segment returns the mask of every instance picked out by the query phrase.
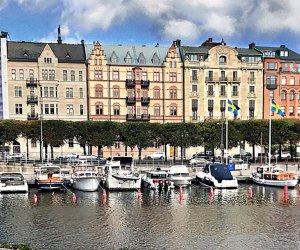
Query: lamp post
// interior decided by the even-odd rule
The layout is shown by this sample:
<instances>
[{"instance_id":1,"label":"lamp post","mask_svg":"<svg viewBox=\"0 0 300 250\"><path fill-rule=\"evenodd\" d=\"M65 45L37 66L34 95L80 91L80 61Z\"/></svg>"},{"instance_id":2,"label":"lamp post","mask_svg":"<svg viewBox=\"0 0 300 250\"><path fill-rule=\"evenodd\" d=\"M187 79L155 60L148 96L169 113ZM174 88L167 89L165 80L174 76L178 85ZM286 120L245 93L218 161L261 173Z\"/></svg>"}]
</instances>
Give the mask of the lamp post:
<instances>
[{"instance_id":1,"label":"lamp post","mask_svg":"<svg viewBox=\"0 0 300 250\"><path fill-rule=\"evenodd\" d=\"M42 164L43 164L43 110L42 97L43 93L42 88L40 83L39 86L41 89L40 94L41 92L40 102L41 106L40 117L40 156Z\"/></svg>"},{"instance_id":2,"label":"lamp post","mask_svg":"<svg viewBox=\"0 0 300 250\"><path fill-rule=\"evenodd\" d=\"M221 153L221 163L223 163L224 151L224 143L223 128L223 123L224 125L223 121L220 123L216 123L219 125L221 125L221 141L220 145Z\"/></svg>"}]
</instances>

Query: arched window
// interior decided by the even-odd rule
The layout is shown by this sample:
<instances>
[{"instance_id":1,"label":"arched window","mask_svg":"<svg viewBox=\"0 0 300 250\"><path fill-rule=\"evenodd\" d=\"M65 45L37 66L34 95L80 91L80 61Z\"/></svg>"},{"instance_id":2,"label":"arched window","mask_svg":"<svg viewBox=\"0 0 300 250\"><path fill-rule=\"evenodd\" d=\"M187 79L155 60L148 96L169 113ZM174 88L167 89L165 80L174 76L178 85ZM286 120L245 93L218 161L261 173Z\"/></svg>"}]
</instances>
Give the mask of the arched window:
<instances>
[{"instance_id":1,"label":"arched window","mask_svg":"<svg viewBox=\"0 0 300 250\"><path fill-rule=\"evenodd\" d=\"M103 115L103 103L96 103L95 106L95 114L98 115Z\"/></svg>"},{"instance_id":2,"label":"arched window","mask_svg":"<svg viewBox=\"0 0 300 250\"><path fill-rule=\"evenodd\" d=\"M160 116L160 105L159 104L155 104L154 107L154 116Z\"/></svg>"},{"instance_id":3,"label":"arched window","mask_svg":"<svg viewBox=\"0 0 300 250\"><path fill-rule=\"evenodd\" d=\"M281 94L281 100L286 100L286 91L282 91Z\"/></svg>"},{"instance_id":4,"label":"arched window","mask_svg":"<svg viewBox=\"0 0 300 250\"><path fill-rule=\"evenodd\" d=\"M295 96L295 93L292 89L290 92L290 100L294 100Z\"/></svg>"},{"instance_id":5,"label":"arched window","mask_svg":"<svg viewBox=\"0 0 300 250\"><path fill-rule=\"evenodd\" d=\"M95 86L95 97L103 97L103 86L99 84Z\"/></svg>"},{"instance_id":6,"label":"arched window","mask_svg":"<svg viewBox=\"0 0 300 250\"><path fill-rule=\"evenodd\" d=\"M144 54L141 52L139 55L138 60L139 64L145 64L146 62L146 60Z\"/></svg>"},{"instance_id":7,"label":"arched window","mask_svg":"<svg viewBox=\"0 0 300 250\"><path fill-rule=\"evenodd\" d=\"M115 52L113 52L110 59L111 63L117 63L118 62L118 58Z\"/></svg>"},{"instance_id":8,"label":"arched window","mask_svg":"<svg viewBox=\"0 0 300 250\"><path fill-rule=\"evenodd\" d=\"M120 90L119 86L115 86L117 85L113 86L113 98L119 98L120 94Z\"/></svg>"},{"instance_id":9,"label":"arched window","mask_svg":"<svg viewBox=\"0 0 300 250\"><path fill-rule=\"evenodd\" d=\"M128 64L132 63L132 58L129 52L128 51L124 59L125 63L129 63Z\"/></svg>"},{"instance_id":10,"label":"arched window","mask_svg":"<svg viewBox=\"0 0 300 250\"><path fill-rule=\"evenodd\" d=\"M227 60L226 56L220 56L219 59L219 64L226 64Z\"/></svg>"},{"instance_id":11,"label":"arched window","mask_svg":"<svg viewBox=\"0 0 300 250\"><path fill-rule=\"evenodd\" d=\"M169 98L172 99L177 99L177 88L175 87L170 87L169 92Z\"/></svg>"}]
</instances>

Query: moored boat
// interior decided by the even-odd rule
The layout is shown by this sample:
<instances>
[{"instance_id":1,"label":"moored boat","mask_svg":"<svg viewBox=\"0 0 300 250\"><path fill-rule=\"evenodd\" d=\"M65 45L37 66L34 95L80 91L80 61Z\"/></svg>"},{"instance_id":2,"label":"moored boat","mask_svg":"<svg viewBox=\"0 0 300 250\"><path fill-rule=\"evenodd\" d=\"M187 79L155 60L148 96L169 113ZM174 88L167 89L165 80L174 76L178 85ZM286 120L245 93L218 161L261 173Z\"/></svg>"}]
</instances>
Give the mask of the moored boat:
<instances>
[{"instance_id":1,"label":"moored boat","mask_svg":"<svg viewBox=\"0 0 300 250\"><path fill-rule=\"evenodd\" d=\"M97 170L92 166L76 166L74 170L74 172L71 176L70 183L72 188L83 191L95 191L98 189L100 182L101 178Z\"/></svg>"},{"instance_id":2,"label":"moored boat","mask_svg":"<svg viewBox=\"0 0 300 250\"><path fill-rule=\"evenodd\" d=\"M204 167L203 171L196 173L196 181L201 184L200 185L208 187L211 186L215 188L221 188L219 189L230 188L238 188L238 182L236 178L231 173L228 168L226 164L212 163L208 164Z\"/></svg>"},{"instance_id":3,"label":"moored boat","mask_svg":"<svg viewBox=\"0 0 300 250\"><path fill-rule=\"evenodd\" d=\"M185 165L174 165L173 167L172 165L168 174L168 179L169 181L174 183L174 186L178 187L180 186L185 187L190 185L191 183L191 178L188 169Z\"/></svg>"},{"instance_id":4,"label":"moored boat","mask_svg":"<svg viewBox=\"0 0 300 250\"><path fill-rule=\"evenodd\" d=\"M27 193L28 191L28 184L24 177L22 173L12 172L5 172L0 175L0 193Z\"/></svg>"},{"instance_id":5,"label":"moored boat","mask_svg":"<svg viewBox=\"0 0 300 250\"><path fill-rule=\"evenodd\" d=\"M35 181L38 188L44 190L59 190L63 188L64 180L62 176L61 169L59 166L54 165L50 164L47 164L42 166L37 170L36 177Z\"/></svg>"},{"instance_id":6,"label":"moored boat","mask_svg":"<svg viewBox=\"0 0 300 250\"><path fill-rule=\"evenodd\" d=\"M296 173L286 171L283 169L279 167L265 166L261 167L257 167L256 171L252 174L253 180L254 183L262 185L277 187L284 187L286 184L288 188L293 188L297 185L298 181L298 177L294 174Z\"/></svg>"},{"instance_id":7,"label":"moored boat","mask_svg":"<svg viewBox=\"0 0 300 250\"><path fill-rule=\"evenodd\" d=\"M156 168L158 169L150 170L146 171L143 177L142 178L143 187L144 187L155 190L159 189L160 190L165 189L165 190L174 188L174 184L172 181L168 180L168 172L160 169L161 168Z\"/></svg>"}]
</instances>

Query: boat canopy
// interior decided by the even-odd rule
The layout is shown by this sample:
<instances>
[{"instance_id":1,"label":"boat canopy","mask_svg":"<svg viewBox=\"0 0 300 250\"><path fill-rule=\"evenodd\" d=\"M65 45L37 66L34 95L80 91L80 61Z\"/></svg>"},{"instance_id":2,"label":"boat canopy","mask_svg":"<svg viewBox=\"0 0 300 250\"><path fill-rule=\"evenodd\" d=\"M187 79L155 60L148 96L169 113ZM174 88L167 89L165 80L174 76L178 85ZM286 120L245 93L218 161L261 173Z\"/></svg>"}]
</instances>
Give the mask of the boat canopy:
<instances>
[{"instance_id":1,"label":"boat canopy","mask_svg":"<svg viewBox=\"0 0 300 250\"><path fill-rule=\"evenodd\" d=\"M219 182L221 182L223 180L233 180L233 177L226 164L210 164L209 166L211 175Z\"/></svg>"}]
</instances>

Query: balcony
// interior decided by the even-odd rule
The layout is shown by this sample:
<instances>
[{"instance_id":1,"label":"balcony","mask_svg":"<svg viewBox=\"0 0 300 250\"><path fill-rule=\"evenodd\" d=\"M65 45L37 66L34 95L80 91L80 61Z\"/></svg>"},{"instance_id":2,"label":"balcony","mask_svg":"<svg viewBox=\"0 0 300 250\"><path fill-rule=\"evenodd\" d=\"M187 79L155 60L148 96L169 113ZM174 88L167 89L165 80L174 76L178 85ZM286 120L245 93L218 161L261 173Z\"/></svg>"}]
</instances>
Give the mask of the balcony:
<instances>
[{"instance_id":1,"label":"balcony","mask_svg":"<svg viewBox=\"0 0 300 250\"><path fill-rule=\"evenodd\" d=\"M126 97L126 104L129 105L134 105L136 102L136 98L134 97Z\"/></svg>"},{"instance_id":2,"label":"balcony","mask_svg":"<svg viewBox=\"0 0 300 250\"><path fill-rule=\"evenodd\" d=\"M39 82L36 78L27 78L26 81L26 87L37 87Z\"/></svg>"},{"instance_id":3,"label":"balcony","mask_svg":"<svg viewBox=\"0 0 300 250\"><path fill-rule=\"evenodd\" d=\"M213 97L214 95L214 91L207 91L207 96Z\"/></svg>"},{"instance_id":4,"label":"balcony","mask_svg":"<svg viewBox=\"0 0 300 250\"><path fill-rule=\"evenodd\" d=\"M137 114L127 114L126 117L126 121L150 121L150 114L143 114L140 116L135 115Z\"/></svg>"},{"instance_id":5,"label":"balcony","mask_svg":"<svg viewBox=\"0 0 300 250\"><path fill-rule=\"evenodd\" d=\"M135 86L135 80L133 79L126 79L125 84L126 82L126 88L134 88Z\"/></svg>"},{"instance_id":6,"label":"balcony","mask_svg":"<svg viewBox=\"0 0 300 250\"><path fill-rule=\"evenodd\" d=\"M230 96L234 97L238 97L239 93L238 91L232 91L232 95Z\"/></svg>"},{"instance_id":7,"label":"balcony","mask_svg":"<svg viewBox=\"0 0 300 250\"><path fill-rule=\"evenodd\" d=\"M197 92L190 92L190 98L196 98L200 97L200 94Z\"/></svg>"},{"instance_id":8,"label":"balcony","mask_svg":"<svg viewBox=\"0 0 300 250\"><path fill-rule=\"evenodd\" d=\"M267 82L266 87L268 90L273 90L277 89L277 83L268 83Z\"/></svg>"},{"instance_id":9,"label":"balcony","mask_svg":"<svg viewBox=\"0 0 300 250\"><path fill-rule=\"evenodd\" d=\"M219 81L222 82L228 82L228 78L224 76L223 77L219 77Z\"/></svg>"},{"instance_id":10,"label":"balcony","mask_svg":"<svg viewBox=\"0 0 300 250\"><path fill-rule=\"evenodd\" d=\"M256 82L256 78L248 78L248 84L255 84Z\"/></svg>"},{"instance_id":11,"label":"balcony","mask_svg":"<svg viewBox=\"0 0 300 250\"><path fill-rule=\"evenodd\" d=\"M27 98L27 104L38 104L38 96L34 95L28 95Z\"/></svg>"},{"instance_id":12,"label":"balcony","mask_svg":"<svg viewBox=\"0 0 300 250\"><path fill-rule=\"evenodd\" d=\"M205 80L207 82L216 82L216 79L213 78L213 76L208 76L210 77L206 77Z\"/></svg>"},{"instance_id":13,"label":"balcony","mask_svg":"<svg viewBox=\"0 0 300 250\"><path fill-rule=\"evenodd\" d=\"M220 92L220 95L218 96L223 97L227 97L227 93L225 92Z\"/></svg>"},{"instance_id":14,"label":"balcony","mask_svg":"<svg viewBox=\"0 0 300 250\"><path fill-rule=\"evenodd\" d=\"M252 92L249 92L247 96L247 98L256 98L256 93Z\"/></svg>"},{"instance_id":15,"label":"balcony","mask_svg":"<svg viewBox=\"0 0 300 250\"><path fill-rule=\"evenodd\" d=\"M28 120L38 120L38 113L28 113Z\"/></svg>"},{"instance_id":16,"label":"balcony","mask_svg":"<svg viewBox=\"0 0 300 250\"><path fill-rule=\"evenodd\" d=\"M150 80L141 80L141 88L149 88L150 82Z\"/></svg>"},{"instance_id":17,"label":"balcony","mask_svg":"<svg viewBox=\"0 0 300 250\"><path fill-rule=\"evenodd\" d=\"M192 76L191 78L191 82L198 82L198 76Z\"/></svg>"},{"instance_id":18,"label":"balcony","mask_svg":"<svg viewBox=\"0 0 300 250\"><path fill-rule=\"evenodd\" d=\"M150 101L150 97L141 97L141 104L144 105L149 105Z\"/></svg>"},{"instance_id":19,"label":"balcony","mask_svg":"<svg viewBox=\"0 0 300 250\"><path fill-rule=\"evenodd\" d=\"M230 80L231 82L236 83L240 83L241 82L241 78L239 77L232 77Z\"/></svg>"}]
</instances>

